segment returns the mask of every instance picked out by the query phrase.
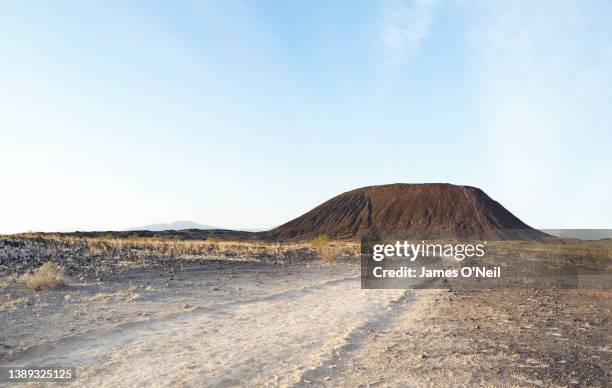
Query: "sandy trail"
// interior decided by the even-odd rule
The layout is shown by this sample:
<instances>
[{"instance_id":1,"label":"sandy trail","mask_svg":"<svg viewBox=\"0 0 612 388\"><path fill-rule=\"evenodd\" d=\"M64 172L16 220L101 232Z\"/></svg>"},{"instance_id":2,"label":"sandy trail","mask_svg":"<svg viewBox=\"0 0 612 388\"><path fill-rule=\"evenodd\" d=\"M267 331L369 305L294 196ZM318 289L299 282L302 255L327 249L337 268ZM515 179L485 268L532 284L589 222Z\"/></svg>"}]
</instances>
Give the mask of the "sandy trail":
<instances>
[{"instance_id":1,"label":"sandy trail","mask_svg":"<svg viewBox=\"0 0 612 388\"><path fill-rule=\"evenodd\" d=\"M378 329L393 320L394 312L407 306L404 302L411 294L403 290L360 290L359 278L344 278L251 299L242 298L177 314L161 319L122 325L108 330L91 332L30 349L14 360L14 364L29 366L50 365L78 366L78 384L89 386L166 386L170 385L207 386L263 385L284 386L304 382L304 375L339 357L344 350L358 344L364 334Z\"/></svg>"}]
</instances>

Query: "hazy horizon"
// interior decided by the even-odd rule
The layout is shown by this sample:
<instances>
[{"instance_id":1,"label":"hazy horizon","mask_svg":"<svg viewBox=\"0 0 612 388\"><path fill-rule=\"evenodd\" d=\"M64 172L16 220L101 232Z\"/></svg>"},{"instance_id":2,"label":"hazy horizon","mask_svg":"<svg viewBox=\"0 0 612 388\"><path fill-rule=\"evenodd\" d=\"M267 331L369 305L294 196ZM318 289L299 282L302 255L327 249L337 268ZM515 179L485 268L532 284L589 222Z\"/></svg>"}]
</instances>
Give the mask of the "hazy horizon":
<instances>
[{"instance_id":1,"label":"hazy horizon","mask_svg":"<svg viewBox=\"0 0 612 388\"><path fill-rule=\"evenodd\" d=\"M68 228L57 230L37 230L33 229L16 232L12 232L7 234L36 233L62 233L85 232L103 232L110 231L115 232L148 230L153 231L174 230L197 229L207 230L208 229L229 230L255 232L273 229L275 226L271 227L255 228L244 228L240 227L232 228L222 226L215 226L191 220L162 220L161 222L144 225L129 226L116 229L87 229L76 227ZM178 229L173 225L184 224L182 223L195 224L191 226L187 226L181 225Z\"/></svg>"},{"instance_id":2,"label":"hazy horizon","mask_svg":"<svg viewBox=\"0 0 612 388\"><path fill-rule=\"evenodd\" d=\"M0 182L0 233L69 230L115 230L175 220L190 220L235 229L258 229L287 222L339 193L365 186L390 183L445 182L479 187L528 225L537 228L612 228L611 180L612 154L612 3L600 1L518 1L514 2L398 1L337 2L193 1L172 2L109 1L5 2L0 6L0 47L4 55L0 65Z\"/></svg>"}]
</instances>

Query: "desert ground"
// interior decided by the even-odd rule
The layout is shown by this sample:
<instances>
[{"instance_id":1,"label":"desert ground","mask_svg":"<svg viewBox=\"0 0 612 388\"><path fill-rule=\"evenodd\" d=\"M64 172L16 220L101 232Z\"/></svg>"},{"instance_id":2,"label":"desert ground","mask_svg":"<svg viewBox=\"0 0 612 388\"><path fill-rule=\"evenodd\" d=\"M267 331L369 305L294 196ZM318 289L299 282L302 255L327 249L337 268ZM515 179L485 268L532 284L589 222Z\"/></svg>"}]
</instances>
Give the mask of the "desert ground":
<instances>
[{"instance_id":1,"label":"desert ground","mask_svg":"<svg viewBox=\"0 0 612 388\"><path fill-rule=\"evenodd\" d=\"M334 243L289 244L137 240L73 239L54 236L0 237L0 366L77 366L77 381L70 384L82 386L382 386L608 386L612 367L611 326L612 293L608 290L509 289L480 291L428 290L361 290L358 245ZM27 275L49 260L65 270L65 284L51 288L29 284Z\"/></svg>"}]
</instances>

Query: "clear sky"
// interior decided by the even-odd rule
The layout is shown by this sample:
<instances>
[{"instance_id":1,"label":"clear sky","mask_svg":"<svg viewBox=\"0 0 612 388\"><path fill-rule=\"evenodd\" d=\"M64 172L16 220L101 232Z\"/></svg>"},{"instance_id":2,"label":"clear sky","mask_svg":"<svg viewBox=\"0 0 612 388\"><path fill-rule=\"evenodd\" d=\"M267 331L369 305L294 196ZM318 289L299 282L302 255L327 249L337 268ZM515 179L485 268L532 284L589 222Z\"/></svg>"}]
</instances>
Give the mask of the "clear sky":
<instances>
[{"instance_id":1,"label":"clear sky","mask_svg":"<svg viewBox=\"0 0 612 388\"><path fill-rule=\"evenodd\" d=\"M543 228L611 228L612 220L612 2L608 1L193 1L8 1L0 3L0 234L30 230L107 230L182 219L231 228L259 228L280 225L339 193L367 185L401 182L445 182L478 186L528 224Z\"/></svg>"}]
</instances>

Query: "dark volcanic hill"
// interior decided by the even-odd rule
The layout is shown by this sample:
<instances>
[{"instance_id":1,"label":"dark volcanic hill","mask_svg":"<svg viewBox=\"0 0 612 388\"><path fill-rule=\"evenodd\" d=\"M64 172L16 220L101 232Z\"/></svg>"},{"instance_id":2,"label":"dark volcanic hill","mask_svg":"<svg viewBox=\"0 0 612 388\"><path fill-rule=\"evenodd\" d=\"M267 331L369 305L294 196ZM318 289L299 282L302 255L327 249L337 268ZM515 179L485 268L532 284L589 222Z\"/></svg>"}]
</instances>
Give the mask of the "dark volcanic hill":
<instances>
[{"instance_id":1,"label":"dark volcanic hill","mask_svg":"<svg viewBox=\"0 0 612 388\"><path fill-rule=\"evenodd\" d=\"M441 231L457 232L466 232L490 239L505 238L539 238L547 235L531 228L482 191L474 187L435 183L437 184L395 184L365 187L338 195L301 216L268 232L271 237L283 240L288 239L304 239L323 234L336 239L358 239L366 230L379 230L383 231L406 230L437 233Z\"/></svg>"}]
</instances>

